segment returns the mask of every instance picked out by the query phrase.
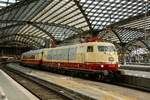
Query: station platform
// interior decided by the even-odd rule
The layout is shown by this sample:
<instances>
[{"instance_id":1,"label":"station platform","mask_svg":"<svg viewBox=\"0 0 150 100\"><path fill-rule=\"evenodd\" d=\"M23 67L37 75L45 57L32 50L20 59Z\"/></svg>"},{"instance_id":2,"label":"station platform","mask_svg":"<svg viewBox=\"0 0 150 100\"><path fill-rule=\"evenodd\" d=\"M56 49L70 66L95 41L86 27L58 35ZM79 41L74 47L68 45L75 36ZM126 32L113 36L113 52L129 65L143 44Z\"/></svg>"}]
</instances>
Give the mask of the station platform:
<instances>
[{"instance_id":1,"label":"station platform","mask_svg":"<svg viewBox=\"0 0 150 100\"><path fill-rule=\"evenodd\" d=\"M135 71L139 71L150 72L150 66L148 65L130 65L126 64L128 65L121 65L119 69L130 70Z\"/></svg>"},{"instance_id":2,"label":"station platform","mask_svg":"<svg viewBox=\"0 0 150 100\"><path fill-rule=\"evenodd\" d=\"M122 71L124 75L134 76L139 77L146 78L150 79L150 72L143 71L133 70L120 69L121 73Z\"/></svg>"},{"instance_id":3,"label":"station platform","mask_svg":"<svg viewBox=\"0 0 150 100\"><path fill-rule=\"evenodd\" d=\"M104 82L96 82L88 80L81 79L79 78L75 78L68 76L57 74L49 72L41 71L29 68L23 67L19 65L15 64L8 64L10 65L6 65L9 67L27 74L28 75L40 78L41 79L47 81L51 83L56 84L62 87L85 95L96 99L97 100L149 100L150 96L149 93L142 91L140 91L128 88L115 85L103 83Z\"/></svg>"},{"instance_id":4,"label":"station platform","mask_svg":"<svg viewBox=\"0 0 150 100\"><path fill-rule=\"evenodd\" d=\"M4 72L1 70L0 71L0 100L40 100L33 95L27 90L15 81Z\"/></svg>"},{"instance_id":5,"label":"station platform","mask_svg":"<svg viewBox=\"0 0 150 100\"><path fill-rule=\"evenodd\" d=\"M150 66L148 65L136 65L124 64L126 65L121 65L121 67L141 67L144 68L142 67L146 68L150 68Z\"/></svg>"},{"instance_id":6,"label":"station platform","mask_svg":"<svg viewBox=\"0 0 150 100\"><path fill-rule=\"evenodd\" d=\"M138 77L150 78L150 66L146 65L130 65L126 64L128 65L121 65L120 70L124 72L125 75L137 76Z\"/></svg>"}]
</instances>

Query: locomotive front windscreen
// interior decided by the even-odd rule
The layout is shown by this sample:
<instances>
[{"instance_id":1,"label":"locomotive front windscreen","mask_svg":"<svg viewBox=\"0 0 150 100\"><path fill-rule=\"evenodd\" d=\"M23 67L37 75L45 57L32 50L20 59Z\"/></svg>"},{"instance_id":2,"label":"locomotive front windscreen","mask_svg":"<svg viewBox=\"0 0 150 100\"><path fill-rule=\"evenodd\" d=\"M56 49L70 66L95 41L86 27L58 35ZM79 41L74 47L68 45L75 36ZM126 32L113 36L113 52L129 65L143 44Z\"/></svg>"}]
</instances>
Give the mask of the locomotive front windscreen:
<instances>
[{"instance_id":1,"label":"locomotive front windscreen","mask_svg":"<svg viewBox=\"0 0 150 100\"><path fill-rule=\"evenodd\" d=\"M116 52L117 51L115 47L113 46L98 46L98 51L101 52Z\"/></svg>"}]
</instances>

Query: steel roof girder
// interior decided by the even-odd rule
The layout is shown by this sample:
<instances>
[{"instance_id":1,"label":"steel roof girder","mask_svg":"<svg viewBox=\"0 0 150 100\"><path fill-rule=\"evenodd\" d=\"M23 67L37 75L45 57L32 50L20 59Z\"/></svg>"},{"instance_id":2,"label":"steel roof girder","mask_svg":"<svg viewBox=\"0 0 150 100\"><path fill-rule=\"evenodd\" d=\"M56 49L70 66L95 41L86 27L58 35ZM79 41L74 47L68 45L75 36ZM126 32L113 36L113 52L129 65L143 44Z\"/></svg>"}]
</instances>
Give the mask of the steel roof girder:
<instances>
[{"instance_id":1,"label":"steel roof girder","mask_svg":"<svg viewBox=\"0 0 150 100\"><path fill-rule=\"evenodd\" d=\"M150 50L150 46L145 42L146 41L140 40L145 46L148 50Z\"/></svg>"},{"instance_id":2,"label":"steel roof girder","mask_svg":"<svg viewBox=\"0 0 150 100\"><path fill-rule=\"evenodd\" d=\"M30 44L30 43L17 40L7 40L1 43L0 44L3 44L9 42L17 42L22 43L28 45L32 47L39 47L39 46L34 44Z\"/></svg>"},{"instance_id":3,"label":"steel roof girder","mask_svg":"<svg viewBox=\"0 0 150 100\"><path fill-rule=\"evenodd\" d=\"M7 37L14 36L19 36L27 38L36 38L41 40L45 40L46 38L39 37L30 35L24 34L10 34L6 35L0 36L0 39Z\"/></svg>"},{"instance_id":4,"label":"steel roof girder","mask_svg":"<svg viewBox=\"0 0 150 100\"><path fill-rule=\"evenodd\" d=\"M114 30L116 29L111 28L110 30L114 33L119 40L121 44L123 43L122 39L119 34Z\"/></svg>"},{"instance_id":5,"label":"steel roof girder","mask_svg":"<svg viewBox=\"0 0 150 100\"><path fill-rule=\"evenodd\" d=\"M37 22L25 21L11 20L0 20L1 23L12 23L10 22L15 23L16 23L16 24L12 26L12 27L16 25L16 26L20 25L24 25L29 24L30 25L34 24L35 26L35 24L44 25L54 26L58 27L65 28L69 29L78 33L82 32L83 30L75 28L76 27L72 27L67 25L52 23L42 22ZM11 26L10 25L10 27L11 27Z\"/></svg>"},{"instance_id":6,"label":"steel roof girder","mask_svg":"<svg viewBox=\"0 0 150 100\"><path fill-rule=\"evenodd\" d=\"M5 37L7 38L2 38L4 39L0 41L1 42L7 40L12 41L10 40L15 40L14 36L10 35L10 36ZM29 39L21 37L23 39L25 40L23 41L29 40L35 44L39 44L38 45L41 43L37 43L37 41L30 39L32 38ZM40 46L42 46L41 44Z\"/></svg>"},{"instance_id":7,"label":"steel roof girder","mask_svg":"<svg viewBox=\"0 0 150 100\"><path fill-rule=\"evenodd\" d=\"M85 13L85 12L79 2L80 1L74 0L73 0L77 6L80 10L84 17L88 25L90 30L93 30L92 26L89 19Z\"/></svg>"},{"instance_id":8,"label":"steel roof girder","mask_svg":"<svg viewBox=\"0 0 150 100\"><path fill-rule=\"evenodd\" d=\"M13 10L14 9L19 8L25 5L27 5L36 1L39 1L37 0L23 0L23 1L15 3L15 4L9 6L4 8L1 10L0 11L0 16L8 12Z\"/></svg>"}]
</instances>

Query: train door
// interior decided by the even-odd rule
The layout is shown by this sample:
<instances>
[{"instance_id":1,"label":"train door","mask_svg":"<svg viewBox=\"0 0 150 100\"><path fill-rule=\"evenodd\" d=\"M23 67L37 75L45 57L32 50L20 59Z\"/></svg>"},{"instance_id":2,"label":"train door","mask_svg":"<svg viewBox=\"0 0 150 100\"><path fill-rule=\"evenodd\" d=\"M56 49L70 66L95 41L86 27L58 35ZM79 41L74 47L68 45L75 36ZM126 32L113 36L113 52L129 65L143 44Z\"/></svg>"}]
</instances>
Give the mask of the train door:
<instances>
[{"instance_id":1,"label":"train door","mask_svg":"<svg viewBox=\"0 0 150 100\"><path fill-rule=\"evenodd\" d=\"M85 62L96 62L96 55L97 57L95 50L95 46L91 45L90 45L86 47L86 51Z\"/></svg>"},{"instance_id":2,"label":"train door","mask_svg":"<svg viewBox=\"0 0 150 100\"><path fill-rule=\"evenodd\" d=\"M85 59L85 47L83 46L79 46L78 49L78 53L77 56L78 54L77 60L78 58L78 62L83 63L84 63Z\"/></svg>"}]
</instances>

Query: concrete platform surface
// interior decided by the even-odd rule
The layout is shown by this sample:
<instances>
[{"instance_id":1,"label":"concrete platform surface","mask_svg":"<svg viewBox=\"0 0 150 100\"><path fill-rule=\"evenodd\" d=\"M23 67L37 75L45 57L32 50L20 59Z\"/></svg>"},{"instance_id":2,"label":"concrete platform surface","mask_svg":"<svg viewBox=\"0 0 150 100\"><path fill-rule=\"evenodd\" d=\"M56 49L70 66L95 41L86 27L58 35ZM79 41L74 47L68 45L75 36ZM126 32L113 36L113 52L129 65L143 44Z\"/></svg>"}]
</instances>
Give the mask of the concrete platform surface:
<instances>
[{"instance_id":1,"label":"concrete platform surface","mask_svg":"<svg viewBox=\"0 0 150 100\"><path fill-rule=\"evenodd\" d=\"M42 79L47 81L51 83L53 83L71 90L83 94L87 95L94 98L98 100L149 100L150 98L150 93L136 90L123 87L109 84L104 83L100 82L95 82L87 80L76 78L71 77L63 75L56 74L48 72L36 70L28 68L25 68L19 65L13 64L9 64L8 66L15 69L19 70L26 73L26 74L34 76Z\"/></svg>"},{"instance_id":2,"label":"concrete platform surface","mask_svg":"<svg viewBox=\"0 0 150 100\"><path fill-rule=\"evenodd\" d=\"M126 65L122 65L120 66L127 67L137 67L146 68L150 68L150 66L146 65L134 65L124 64Z\"/></svg>"},{"instance_id":3,"label":"concrete platform surface","mask_svg":"<svg viewBox=\"0 0 150 100\"><path fill-rule=\"evenodd\" d=\"M125 75L135 76L138 77L149 78L150 80L150 72L140 71L131 70L119 69L124 72L122 73Z\"/></svg>"},{"instance_id":4,"label":"concrete platform surface","mask_svg":"<svg viewBox=\"0 0 150 100\"><path fill-rule=\"evenodd\" d=\"M19 84L16 82L4 72L1 70L0 71L0 100L40 100L33 95L27 90Z\"/></svg>"}]
</instances>

